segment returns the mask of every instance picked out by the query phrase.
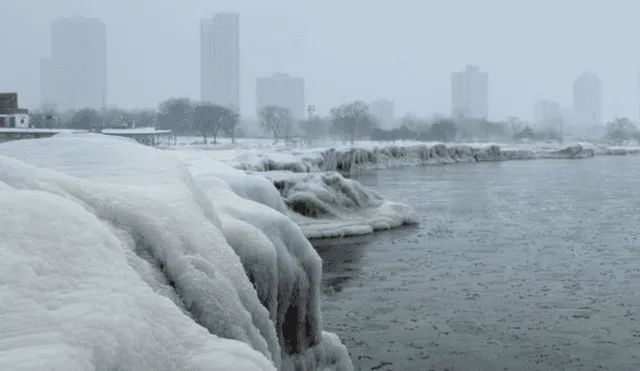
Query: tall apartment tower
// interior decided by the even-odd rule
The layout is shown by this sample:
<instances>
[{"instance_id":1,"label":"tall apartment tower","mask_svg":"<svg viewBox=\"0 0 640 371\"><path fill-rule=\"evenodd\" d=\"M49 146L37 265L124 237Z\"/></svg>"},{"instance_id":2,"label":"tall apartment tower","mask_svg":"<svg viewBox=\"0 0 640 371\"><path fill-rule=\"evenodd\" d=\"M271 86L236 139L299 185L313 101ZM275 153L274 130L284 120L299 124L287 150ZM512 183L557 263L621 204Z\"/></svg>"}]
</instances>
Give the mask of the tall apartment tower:
<instances>
[{"instance_id":1,"label":"tall apartment tower","mask_svg":"<svg viewBox=\"0 0 640 371\"><path fill-rule=\"evenodd\" d=\"M464 71L452 73L451 82L451 94L452 118L460 120L483 120L488 118L488 74L485 72L481 72L477 66L467 65Z\"/></svg>"},{"instance_id":2,"label":"tall apartment tower","mask_svg":"<svg viewBox=\"0 0 640 371\"><path fill-rule=\"evenodd\" d=\"M201 19L201 71L200 75L201 85L201 100L212 103L222 105L240 112L240 49L239 26L239 15L235 13L217 13L211 18Z\"/></svg>"},{"instance_id":3,"label":"tall apartment tower","mask_svg":"<svg viewBox=\"0 0 640 371\"><path fill-rule=\"evenodd\" d=\"M370 105L370 113L378 120L381 129L390 130L394 129L395 115L395 111L394 102L386 99L378 99L380 100L373 101Z\"/></svg>"},{"instance_id":4,"label":"tall apartment tower","mask_svg":"<svg viewBox=\"0 0 640 371\"><path fill-rule=\"evenodd\" d=\"M563 120L563 114L560 103L547 99L538 101L534 105L534 121L539 129L552 129L559 130L561 124Z\"/></svg>"},{"instance_id":5,"label":"tall apartment tower","mask_svg":"<svg viewBox=\"0 0 640 371\"><path fill-rule=\"evenodd\" d=\"M283 73L276 73L269 77L261 77L256 80L256 107L258 111L267 106L271 105L289 109L293 117L297 119L302 119L306 117L305 97L304 78L291 76Z\"/></svg>"},{"instance_id":6,"label":"tall apartment tower","mask_svg":"<svg viewBox=\"0 0 640 371\"><path fill-rule=\"evenodd\" d=\"M601 81L596 75L589 73L583 73L573 82L573 105L576 124L583 126L598 126L602 125L602 85Z\"/></svg>"},{"instance_id":7,"label":"tall apartment tower","mask_svg":"<svg viewBox=\"0 0 640 371\"><path fill-rule=\"evenodd\" d=\"M51 57L41 60L40 74L41 106L54 106L59 110L89 108L100 109L107 104L107 68L106 25L98 19L82 17L65 17L52 21L51 32Z\"/></svg>"}]
</instances>

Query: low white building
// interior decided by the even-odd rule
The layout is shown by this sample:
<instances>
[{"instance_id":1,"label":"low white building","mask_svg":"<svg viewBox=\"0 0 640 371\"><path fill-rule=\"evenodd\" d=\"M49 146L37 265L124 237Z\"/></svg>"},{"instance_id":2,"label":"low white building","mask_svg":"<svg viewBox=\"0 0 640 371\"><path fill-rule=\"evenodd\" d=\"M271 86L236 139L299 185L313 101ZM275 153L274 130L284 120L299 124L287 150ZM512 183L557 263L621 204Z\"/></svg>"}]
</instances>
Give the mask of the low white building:
<instances>
[{"instance_id":1,"label":"low white building","mask_svg":"<svg viewBox=\"0 0 640 371\"><path fill-rule=\"evenodd\" d=\"M29 115L21 113L13 113L9 114L0 112L0 128L29 128Z\"/></svg>"},{"instance_id":2,"label":"low white building","mask_svg":"<svg viewBox=\"0 0 640 371\"><path fill-rule=\"evenodd\" d=\"M18 108L18 97L17 93L0 93L0 128L29 128L29 117L27 109Z\"/></svg>"}]
</instances>

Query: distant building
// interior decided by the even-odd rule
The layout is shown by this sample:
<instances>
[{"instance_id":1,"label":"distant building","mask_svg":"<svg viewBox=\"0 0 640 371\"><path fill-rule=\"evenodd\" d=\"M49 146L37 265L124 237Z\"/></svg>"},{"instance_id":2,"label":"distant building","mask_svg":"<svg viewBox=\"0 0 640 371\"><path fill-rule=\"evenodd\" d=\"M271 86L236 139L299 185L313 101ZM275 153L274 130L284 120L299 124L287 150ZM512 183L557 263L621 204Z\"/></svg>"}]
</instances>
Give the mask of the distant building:
<instances>
[{"instance_id":1,"label":"distant building","mask_svg":"<svg viewBox=\"0 0 640 371\"><path fill-rule=\"evenodd\" d=\"M0 93L0 128L29 128L29 119L28 110L26 109L19 108L18 103L18 93Z\"/></svg>"},{"instance_id":2,"label":"distant building","mask_svg":"<svg viewBox=\"0 0 640 371\"><path fill-rule=\"evenodd\" d=\"M573 82L573 107L576 123L582 126L598 126L602 125L602 85L601 81L596 75L589 73L583 73Z\"/></svg>"},{"instance_id":3,"label":"distant building","mask_svg":"<svg viewBox=\"0 0 640 371\"><path fill-rule=\"evenodd\" d=\"M291 76L283 73L276 73L269 77L261 77L256 80L256 108L259 111L266 106L276 106L289 109L294 118L298 119L302 119L306 117L305 97L304 78Z\"/></svg>"},{"instance_id":4,"label":"distant building","mask_svg":"<svg viewBox=\"0 0 640 371\"><path fill-rule=\"evenodd\" d=\"M394 102L384 99L380 99L375 101L370 104L370 113L378 120L381 129L387 130L391 130L394 128L395 116L395 109Z\"/></svg>"},{"instance_id":5,"label":"distant building","mask_svg":"<svg viewBox=\"0 0 640 371\"><path fill-rule=\"evenodd\" d=\"M563 120L561 107L559 103L549 100L542 100L534 103L534 122L538 128L545 129L552 129L559 130L562 120Z\"/></svg>"},{"instance_id":6,"label":"distant building","mask_svg":"<svg viewBox=\"0 0 640 371\"><path fill-rule=\"evenodd\" d=\"M451 82L451 94L452 118L458 120L486 120L488 116L488 74L485 72L481 72L477 66L467 65L464 71L452 73Z\"/></svg>"},{"instance_id":7,"label":"distant building","mask_svg":"<svg viewBox=\"0 0 640 371\"><path fill-rule=\"evenodd\" d=\"M235 13L217 13L211 19L201 19L201 55L200 68L201 100L230 108L240 113L240 49L239 26L239 15Z\"/></svg>"},{"instance_id":8,"label":"distant building","mask_svg":"<svg viewBox=\"0 0 640 371\"><path fill-rule=\"evenodd\" d=\"M103 22L97 19L81 17L69 17L58 19L52 22L51 31L51 57L41 60L40 69L40 89L42 106L55 107L62 110L88 108L99 109L107 105L107 96L106 27Z\"/></svg>"}]
</instances>

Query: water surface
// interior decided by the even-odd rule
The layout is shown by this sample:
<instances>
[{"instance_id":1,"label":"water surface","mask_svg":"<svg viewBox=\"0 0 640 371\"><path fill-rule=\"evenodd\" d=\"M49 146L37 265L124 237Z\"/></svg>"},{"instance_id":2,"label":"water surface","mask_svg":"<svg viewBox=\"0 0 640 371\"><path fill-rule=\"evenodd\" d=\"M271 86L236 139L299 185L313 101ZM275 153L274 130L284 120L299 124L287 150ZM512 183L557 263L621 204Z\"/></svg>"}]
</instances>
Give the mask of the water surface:
<instances>
[{"instance_id":1,"label":"water surface","mask_svg":"<svg viewBox=\"0 0 640 371\"><path fill-rule=\"evenodd\" d=\"M356 370L486 371L507 370L589 370L640 371L640 189L640 157L623 157L600 157L584 160L536 160L383 170L358 177L361 182L376 189L388 199L400 199L413 205L421 214L422 226L342 241L325 241L316 245L324 261L324 321L329 331L338 333L350 351Z\"/></svg>"}]
</instances>

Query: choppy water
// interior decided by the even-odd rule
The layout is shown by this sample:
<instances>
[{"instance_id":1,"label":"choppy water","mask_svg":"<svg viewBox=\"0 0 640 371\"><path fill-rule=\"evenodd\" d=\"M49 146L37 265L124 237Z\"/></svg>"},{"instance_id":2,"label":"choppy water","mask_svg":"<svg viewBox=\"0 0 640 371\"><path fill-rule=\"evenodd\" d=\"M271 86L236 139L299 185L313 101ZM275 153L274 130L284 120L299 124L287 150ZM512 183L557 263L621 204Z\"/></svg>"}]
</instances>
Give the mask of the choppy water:
<instances>
[{"instance_id":1,"label":"choppy water","mask_svg":"<svg viewBox=\"0 0 640 371\"><path fill-rule=\"evenodd\" d=\"M560 160L490 163L386 170L360 177L360 181L379 190L386 198L406 200L422 213L422 225L418 228L393 231L351 241L348 246L331 242L316 246L324 260L325 290L323 317L329 331L337 332L349 348L356 370L489 371L506 370L585 370L638 371L640 365L640 157L603 157L586 160Z\"/></svg>"}]
</instances>

